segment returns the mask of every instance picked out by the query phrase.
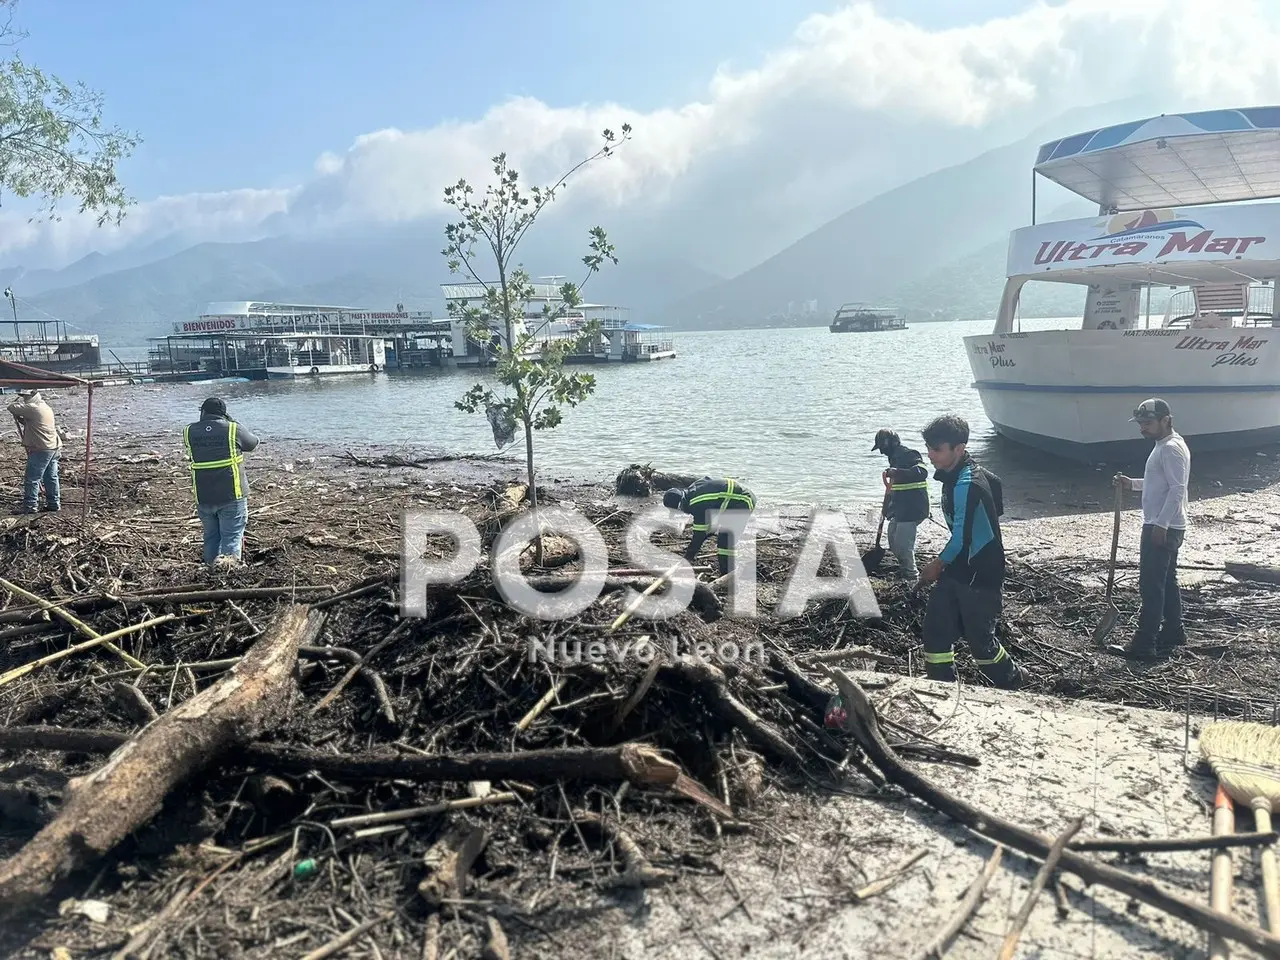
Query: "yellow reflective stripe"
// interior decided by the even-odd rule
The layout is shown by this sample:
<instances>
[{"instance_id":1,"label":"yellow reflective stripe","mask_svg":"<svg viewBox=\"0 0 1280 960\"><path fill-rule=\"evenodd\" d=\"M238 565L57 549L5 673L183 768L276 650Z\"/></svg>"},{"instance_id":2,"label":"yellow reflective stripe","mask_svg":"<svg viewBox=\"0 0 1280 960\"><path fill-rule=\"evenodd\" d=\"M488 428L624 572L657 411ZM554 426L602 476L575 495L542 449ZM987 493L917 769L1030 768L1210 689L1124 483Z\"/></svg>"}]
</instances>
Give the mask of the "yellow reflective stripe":
<instances>
[{"instance_id":1,"label":"yellow reflective stripe","mask_svg":"<svg viewBox=\"0 0 1280 960\"><path fill-rule=\"evenodd\" d=\"M184 428L183 434L185 451L191 462L192 472L191 476L193 495L198 498L198 493L195 469L196 465L194 460L194 456L189 437L190 427L189 425Z\"/></svg>"},{"instance_id":2,"label":"yellow reflective stripe","mask_svg":"<svg viewBox=\"0 0 1280 960\"><path fill-rule=\"evenodd\" d=\"M753 499L748 495L736 493L732 494L728 493L716 493L712 494L705 494L694 498L689 501L690 506L706 502L719 502L723 504L734 503L741 503L745 504L749 507L753 507Z\"/></svg>"},{"instance_id":3,"label":"yellow reflective stripe","mask_svg":"<svg viewBox=\"0 0 1280 960\"><path fill-rule=\"evenodd\" d=\"M905 484L892 484L891 489L896 490L927 489L927 481L924 482L921 482Z\"/></svg>"},{"instance_id":4,"label":"yellow reflective stripe","mask_svg":"<svg viewBox=\"0 0 1280 960\"><path fill-rule=\"evenodd\" d=\"M717 548L716 553L722 556L736 556L736 549L732 548Z\"/></svg>"},{"instance_id":5,"label":"yellow reflective stripe","mask_svg":"<svg viewBox=\"0 0 1280 960\"><path fill-rule=\"evenodd\" d=\"M924 656L926 663L935 664L944 664L954 662L954 652L936 653L925 652Z\"/></svg>"},{"instance_id":6,"label":"yellow reflective stripe","mask_svg":"<svg viewBox=\"0 0 1280 960\"><path fill-rule=\"evenodd\" d=\"M1007 657L1007 652L1003 646L999 644L999 649L995 658L990 660L974 659L975 664L981 666L988 666L997 664Z\"/></svg>"},{"instance_id":7,"label":"yellow reflective stripe","mask_svg":"<svg viewBox=\"0 0 1280 960\"><path fill-rule=\"evenodd\" d=\"M237 447L237 425L233 421L229 426L228 435L230 456L225 459L212 461L196 462L190 439L190 426L184 427L183 435L185 450L190 461L193 494L199 495L196 480L196 471L201 470L231 468L233 476L233 491L236 499L242 498L243 494L240 472L236 468L243 463L244 457Z\"/></svg>"},{"instance_id":8,"label":"yellow reflective stripe","mask_svg":"<svg viewBox=\"0 0 1280 960\"><path fill-rule=\"evenodd\" d=\"M692 530L696 532L707 532L710 528L708 524L700 524L694 523L691 527Z\"/></svg>"},{"instance_id":9,"label":"yellow reflective stripe","mask_svg":"<svg viewBox=\"0 0 1280 960\"><path fill-rule=\"evenodd\" d=\"M230 463L233 479L234 498L238 500L243 497L240 471L238 467L243 459L238 450L237 443L237 425L234 421L229 424L228 434L230 458Z\"/></svg>"}]
</instances>

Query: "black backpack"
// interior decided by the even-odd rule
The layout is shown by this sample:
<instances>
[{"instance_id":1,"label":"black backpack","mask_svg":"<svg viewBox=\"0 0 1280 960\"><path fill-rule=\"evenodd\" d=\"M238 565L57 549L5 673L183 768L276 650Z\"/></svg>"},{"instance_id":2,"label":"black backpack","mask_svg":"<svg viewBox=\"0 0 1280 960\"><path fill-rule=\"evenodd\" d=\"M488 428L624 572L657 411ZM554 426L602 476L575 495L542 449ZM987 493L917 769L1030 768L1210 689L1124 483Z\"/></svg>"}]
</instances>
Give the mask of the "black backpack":
<instances>
[{"instance_id":1,"label":"black backpack","mask_svg":"<svg viewBox=\"0 0 1280 960\"><path fill-rule=\"evenodd\" d=\"M997 517L1003 516L1003 491L1002 482L998 475L983 467L977 467L981 471L986 480L995 508Z\"/></svg>"}]
</instances>

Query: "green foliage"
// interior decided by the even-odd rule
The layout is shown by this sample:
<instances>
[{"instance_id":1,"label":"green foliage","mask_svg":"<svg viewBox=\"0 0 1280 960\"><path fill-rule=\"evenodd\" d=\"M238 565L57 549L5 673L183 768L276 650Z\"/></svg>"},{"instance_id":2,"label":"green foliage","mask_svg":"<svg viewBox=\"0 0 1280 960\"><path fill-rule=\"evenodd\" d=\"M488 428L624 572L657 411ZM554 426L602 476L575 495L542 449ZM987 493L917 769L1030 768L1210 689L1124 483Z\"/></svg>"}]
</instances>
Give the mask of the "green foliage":
<instances>
[{"instance_id":1,"label":"green foliage","mask_svg":"<svg viewBox=\"0 0 1280 960\"><path fill-rule=\"evenodd\" d=\"M0 187L21 198L42 196L41 211L29 219L60 219L56 205L67 194L80 199L79 213L95 212L99 227L111 220L119 224L132 201L116 176L116 164L129 155L140 141L137 136L103 124L103 97L80 83L70 85L13 55L0 62ZM16 43L20 36L7 23L0 27L0 42ZM13 5L0 0L0 7Z\"/></svg>"},{"instance_id":2,"label":"green foliage","mask_svg":"<svg viewBox=\"0 0 1280 960\"><path fill-rule=\"evenodd\" d=\"M593 374L565 369L566 358L591 344L601 328L596 320L585 324L572 335L549 338L549 326L582 304L581 287L607 262L618 263L613 247L600 225L590 229L588 253L581 259L587 273L581 283L566 282L558 290L555 304L545 303L540 316L526 319L526 312L537 291L528 273L516 259L519 246L540 215L572 175L590 162L610 157L617 146L629 139L632 127L623 124L621 137L606 129L602 135L604 143L595 153L579 162L550 187L521 188L518 172L509 166L505 153L492 158L495 180L480 197L465 179L445 189L444 200L458 212L459 220L446 226L446 246L442 252L452 273L461 274L483 289L479 302L450 303L450 314L464 320L468 338L481 345L487 358L495 362L498 382L510 392L501 398L483 384L475 384L454 406L467 413L496 409L499 416L524 427L530 488L534 489L533 430L553 429L563 421L563 406L574 407L592 394L596 383ZM496 272L496 280L485 280L483 273ZM480 258L491 262L481 267Z\"/></svg>"}]
</instances>

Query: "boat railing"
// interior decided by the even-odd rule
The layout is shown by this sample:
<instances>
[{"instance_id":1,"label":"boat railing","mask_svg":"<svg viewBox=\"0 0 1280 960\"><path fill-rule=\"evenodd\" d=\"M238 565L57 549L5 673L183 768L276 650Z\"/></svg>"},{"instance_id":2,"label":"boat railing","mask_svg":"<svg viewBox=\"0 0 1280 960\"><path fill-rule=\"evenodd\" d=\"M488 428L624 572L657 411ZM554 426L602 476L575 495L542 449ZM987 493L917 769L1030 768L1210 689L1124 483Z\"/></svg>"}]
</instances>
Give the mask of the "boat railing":
<instances>
[{"instance_id":1,"label":"boat railing","mask_svg":"<svg viewBox=\"0 0 1280 960\"><path fill-rule=\"evenodd\" d=\"M1274 287L1268 284L1243 282L1239 284L1205 285L1177 291L1170 296L1162 326L1169 328L1211 328L1215 325L1273 327L1274 307Z\"/></svg>"}]
</instances>

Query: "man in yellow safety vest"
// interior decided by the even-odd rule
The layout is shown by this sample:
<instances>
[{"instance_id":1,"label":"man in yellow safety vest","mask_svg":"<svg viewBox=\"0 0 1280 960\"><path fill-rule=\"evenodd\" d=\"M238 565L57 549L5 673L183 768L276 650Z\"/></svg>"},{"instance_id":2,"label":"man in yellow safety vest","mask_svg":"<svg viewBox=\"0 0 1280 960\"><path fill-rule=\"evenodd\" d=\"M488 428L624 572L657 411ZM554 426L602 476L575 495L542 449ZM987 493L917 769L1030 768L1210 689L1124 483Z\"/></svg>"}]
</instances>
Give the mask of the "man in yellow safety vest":
<instances>
[{"instance_id":1,"label":"man in yellow safety vest","mask_svg":"<svg viewBox=\"0 0 1280 960\"><path fill-rule=\"evenodd\" d=\"M224 401L216 396L205 400L200 409L200 419L184 428L184 445L190 463L197 513L203 525L204 540L203 559L211 568L231 567L240 561L244 534L247 525L249 488L243 465L244 453L254 450L259 444L258 438L228 415Z\"/></svg>"}]
</instances>

